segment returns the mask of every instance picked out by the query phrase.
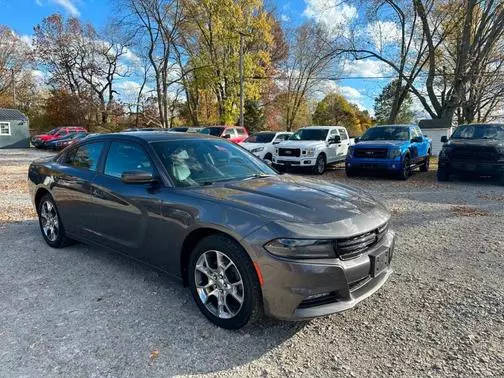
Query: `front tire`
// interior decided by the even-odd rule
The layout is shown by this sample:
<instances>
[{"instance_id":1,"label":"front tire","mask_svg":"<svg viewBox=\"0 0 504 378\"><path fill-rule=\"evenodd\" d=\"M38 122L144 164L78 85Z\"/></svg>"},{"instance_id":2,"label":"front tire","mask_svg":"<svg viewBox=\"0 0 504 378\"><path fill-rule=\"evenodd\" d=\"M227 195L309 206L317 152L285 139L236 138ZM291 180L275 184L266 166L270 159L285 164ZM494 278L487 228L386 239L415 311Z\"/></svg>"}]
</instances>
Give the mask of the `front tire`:
<instances>
[{"instance_id":1,"label":"front tire","mask_svg":"<svg viewBox=\"0 0 504 378\"><path fill-rule=\"evenodd\" d=\"M356 170L354 169L350 169L346 168L345 171L347 177L350 178L356 177L358 174Z\"/></svg>"},{"instance_id":2,"label":"front tire","mask_svg":"<svg viewBox=\"0 0 504 378\"><path fill-rule=\"evenodd\" d=\"M316 163L313 169L314 173L320 175L321 175L325 172L326 168L326 159L324 155L322 154L320 154L317 158Z\"/></svg>"},{"instance_id":3,"label":"front tire","mask_svg":"<svg viewBox=\"0 0 504 378\"><path fill-rule=\"evenodd\" d=\"M253 263L241 246L231 239L223 235L211 235L201 240L194 249L191 255L188 272L189 286L194 299L201 312L213 323L220 327L228 329L239 329L260 319L263 313L261 287Z\"/></svg>"},{"instance_id":4,"label":"front tire","mask_svg":"<svg viewBox=\"0 0 504 378\"><path fill-rule=\"evenodd\" d=\"M38 209L39 225L44 239L49 246L53 248L62 248L72 243L72 240L66 236L65 230L57 209L55 201L49 194L45 194L39 202Z\"/></svg>"},{"instance_id":5,"label":"front tire","mask_svg":"<svg viewBox=\"0 0 504 378\"><path fill-rule=\"evenodd\" d=\"M446 169L438 168L437 175L437 180L440 182L446 182L450 180L450 172Z\"/></svg>"},{"instance_id":6,"label":"front tire","mask_svg":"<svg viewBox=\"0 0 504 378\"><path fill-rule=\"evenodd\" d=\"M402 180L407 180L411 175L411 163L410 158L407 154L403 159L403 163L401 171L399 174L399 178Z\"/></svg>"}]
</instances>

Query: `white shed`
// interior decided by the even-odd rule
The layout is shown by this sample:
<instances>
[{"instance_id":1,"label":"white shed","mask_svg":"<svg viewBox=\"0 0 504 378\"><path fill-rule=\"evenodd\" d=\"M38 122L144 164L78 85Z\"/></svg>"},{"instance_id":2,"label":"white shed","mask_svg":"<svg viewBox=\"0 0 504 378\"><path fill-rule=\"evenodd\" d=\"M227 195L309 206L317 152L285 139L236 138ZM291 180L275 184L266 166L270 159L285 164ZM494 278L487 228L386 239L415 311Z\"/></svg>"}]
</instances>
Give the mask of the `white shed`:
<instances>
[{"instance_id":1,"label":"white shed","mask_svg":"<svg viewBox=\"0 0 504 378\"><path fill-rule=\"evenodd\" d=\"M440 141L442 136L450 137L453 131L452 125L444 120L440 119L427 119L423 120L420 120L418 125L422 131L423 135L430 137L432 140L432 155L438 156L441 150L443 143Z\"/></svg>"}]
</instances>

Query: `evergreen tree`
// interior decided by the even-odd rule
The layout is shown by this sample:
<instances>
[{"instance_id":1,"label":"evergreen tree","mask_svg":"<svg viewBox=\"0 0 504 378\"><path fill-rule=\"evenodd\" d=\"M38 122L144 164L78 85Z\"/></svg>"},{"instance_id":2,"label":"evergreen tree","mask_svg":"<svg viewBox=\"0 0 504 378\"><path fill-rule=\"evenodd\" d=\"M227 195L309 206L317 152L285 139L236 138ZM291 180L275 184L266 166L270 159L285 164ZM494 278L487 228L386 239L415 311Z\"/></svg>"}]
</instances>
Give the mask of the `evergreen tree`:
<instances>
[{"instance_id":1,"label":"evergreen tree","mask_svg":"<svg viewBox=\"0 0 504 378\"><path fill-rule=\"evenodd\" d=\"M389 119L392 109L396 87L400 82L396 79L391 82L384 88L379 96L375 98L374 111L375 109L375 116L377 124L385 124L389 123ZM412 106L412 99L410 94L408 93L401 106L397 115L395 122L397 124L412 123L414 116L414 114L411 108Z\"/></svg>"}]
</instances>

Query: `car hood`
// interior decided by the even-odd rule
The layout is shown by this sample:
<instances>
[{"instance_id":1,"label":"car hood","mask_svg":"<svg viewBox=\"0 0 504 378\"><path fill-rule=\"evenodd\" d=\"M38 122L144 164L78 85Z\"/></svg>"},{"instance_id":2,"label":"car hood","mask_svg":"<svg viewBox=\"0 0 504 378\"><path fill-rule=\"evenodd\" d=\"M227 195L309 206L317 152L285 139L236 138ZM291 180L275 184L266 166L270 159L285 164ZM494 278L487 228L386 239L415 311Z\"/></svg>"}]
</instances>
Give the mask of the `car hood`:
<instances>
[{"instance_id":1,"label":"car hood","mask_svg":"<svg viewBox=\"0 0 504 378\"><path fill-rule=\"evenodd\" d=\"M246 149L250 151L251 150L255 148L264 147L265 147L269 144L265 143L249 143L243 142L239 145Z\"/></svg>"},{"instance_id":2,"label":"car hood","mask_svg":"<svg viewBox=\"0 0 504 378\"><path fill-rule=\"evenodd\" d=\"M194 193L206 198L215 200L224 205L232 206L272 220L300 223L320 224L325 223L330 223L372 213L373 210L378 209L383 213L388 214L382 205L369 195L361 190L342 185L310 181L295 176L285 175L280 175L264 178L259 178L213 185L207 187L195 188Z\"/></svg>"},{"instance_id":3,"label":"car hood","mask_svg":"<svg viewBox=\"0 0 504 378\"><path fill-rule=\"evenodd\" d=\"M389 148L387 149L393 148L405 146L406 146L410 143L408 141L396 140L378 140L380 141L374 140L376 141L359 141L359 142L355 144L354 148L360 148L358 147L367 148Z\"/></svg>"},{"instance_id":4,"label":"car hood","mask_svg":"<svg viewBox=\"0 0 504 378\"><path fill-rule=\"evenodd\" d=\"M469 147L476 146L481 147L479 146L494 147L504 147L504 140L488 139L450 139L448 143L444 145L450 146L454 146L454 147L458 146Z\"/></svg>"},{"instance_id":5,"label":"car hood","mask_svg":"<svg viewBox=\"0 0 504 378\"><path fill-rule=\"evenodd\" d=\"M321 146L325 146L327 142L323 141L307 141L287 140L289 141L285 141L278 144L277 147L282 148L307 148Z\"/></svg>"}]
</instances>

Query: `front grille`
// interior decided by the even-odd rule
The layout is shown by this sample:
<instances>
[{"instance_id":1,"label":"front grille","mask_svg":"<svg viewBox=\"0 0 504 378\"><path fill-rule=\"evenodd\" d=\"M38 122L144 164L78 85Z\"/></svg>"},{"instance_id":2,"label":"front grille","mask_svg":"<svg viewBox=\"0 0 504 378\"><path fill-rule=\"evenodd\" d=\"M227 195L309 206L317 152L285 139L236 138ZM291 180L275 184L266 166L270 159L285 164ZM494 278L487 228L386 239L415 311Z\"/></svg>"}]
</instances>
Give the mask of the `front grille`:
<instances>
[{"instance_id":1,"label":"front grille","mask_svg":"<svg viewBox=\"0 0 504 378\"><path fill-rule=\"evenodd\" d=\"M455 147L450 154L450 158L456 160L480 161L489 162L493 162L498 160L498 155L496 149L491 147L484 147L472 146L470 147Z\"/></svg>"},{"instance_id":2,"label":"front grille","mask_svg":"<svg viewBox=\"0 0 504 378\"><path fill-rule=\"evenodd\" d=\"M388 223L385 224L372 231L350 238L343 239L339 239L334 242L334 249L338 257L344 260L353 258L361 254L378 243L383 238L386 233L388 229Z\"/></svg>"},{"instance_id":3,"label":"front grille","mask_svg":"<svg viewBox=\"0 0 504 378\"><path fill-rule=\"evenodd\" d=\"M300 155L300 149L290 148L279 148L279 156L286 156L299 157Z\"/></svg>"},{"instance_id":4,"label":"front grille","mask_svg":"<svg viewBox=\"0 0 504 378\"><path fill-rule=\"evenodd\" d=\"M387 158L387 154L388 150L386 149L371 148L367 149L363 148L356 148L354 151L354 156L359 158L363 158L382 159Z\"/></svg>"}]
</instances>

